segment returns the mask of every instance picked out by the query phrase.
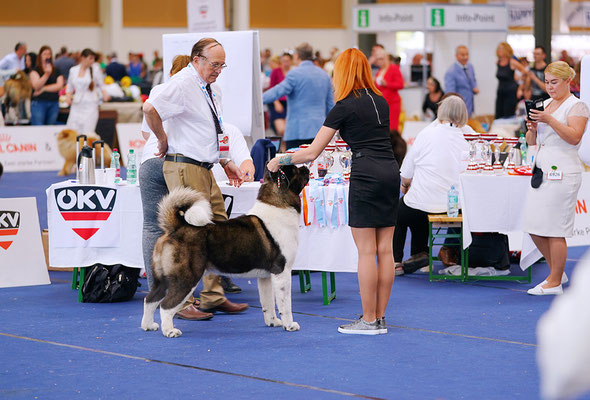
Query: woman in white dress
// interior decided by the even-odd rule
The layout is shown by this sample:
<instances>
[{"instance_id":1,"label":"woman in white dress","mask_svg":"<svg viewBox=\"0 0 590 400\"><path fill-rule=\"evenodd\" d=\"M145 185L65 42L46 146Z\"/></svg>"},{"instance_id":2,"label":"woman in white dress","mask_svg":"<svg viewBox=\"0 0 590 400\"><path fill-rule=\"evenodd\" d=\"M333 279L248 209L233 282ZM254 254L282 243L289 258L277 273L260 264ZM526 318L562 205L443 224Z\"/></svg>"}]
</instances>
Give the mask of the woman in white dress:
<instances>
[{"instance_id":1,"label":"woman in white dress","mask_svg":"<svg viewBox=\"0 0 590 400\"><path fill-rule=\"evenodd\" d=\"M96 59L96 54L90 49L84 49L81 54L80 63L70 69L67 85L66 94L67 95L66 102L71 106L69 116L67 122L67 127L76 131L80 134L94 133L97 125L99 112L99 105L103 100L108 101L109 97L104 88L104 82L102 73L99 66L95 63Z\"/></svg>"},{"instance_id":2,"label":"woman in white dress","mask_svg":"<svg viewBox=\"0 0 590 400\"><path fill-rule=\"evenodd\" d=\"M576 74L566 62L559 61L550 64L545 70L545 85L550 98L544 102L544 111L530 110L526 138L529 145L537 145L537 153L533 164L542 170L542 182L538 188L530 188L526 204L524 230L530 234L533 241L548 263L550 270L549 276L542 282L527 292L532 295L551 295L563 293L562 280L567 253L566 237L572 237L577 196L581 183L582 164L578 155L578 150L590 113L587 105L570 93L570 82Z\"/></svg>"}]
</instances>

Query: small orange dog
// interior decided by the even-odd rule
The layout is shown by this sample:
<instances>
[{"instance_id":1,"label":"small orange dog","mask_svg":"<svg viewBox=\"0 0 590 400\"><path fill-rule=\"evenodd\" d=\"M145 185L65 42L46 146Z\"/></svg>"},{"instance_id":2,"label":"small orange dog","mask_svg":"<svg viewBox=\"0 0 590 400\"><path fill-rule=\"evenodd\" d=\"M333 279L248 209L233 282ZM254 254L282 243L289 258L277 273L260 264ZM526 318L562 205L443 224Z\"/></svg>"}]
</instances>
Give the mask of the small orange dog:
<instances>
[{"instance_id":1,"label":"small orange dog","mask_svg":"<svg viewBox=\"0 0 590 400\"><path fill-rule=\"evenodd\" d=\"M57 136L58 149L65 161L62 170L57 174L61 176L71 174L75 170L74 168L77 162L76 157L76 138L79 134L75 131L70 129L64 129ZM104 167L110 167L111 155L111 149L108 144L105 144L104 149ZM94 142L100 140L99 136L95 134L87 134L87 144L92 147ZM95 149L98 153L95 157L97 166L100 166L100 146ZM79 147L80 149L83 145L82 141L80 141Z\"/></svg>"}]
</instances>

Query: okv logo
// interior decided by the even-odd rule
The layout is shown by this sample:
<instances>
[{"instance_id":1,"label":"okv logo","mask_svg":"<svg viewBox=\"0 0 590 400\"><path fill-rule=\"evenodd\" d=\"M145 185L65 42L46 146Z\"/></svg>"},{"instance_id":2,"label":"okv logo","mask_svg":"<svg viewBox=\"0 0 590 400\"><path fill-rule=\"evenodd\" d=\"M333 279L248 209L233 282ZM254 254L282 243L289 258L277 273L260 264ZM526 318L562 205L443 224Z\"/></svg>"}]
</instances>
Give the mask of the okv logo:
<instances>
[{"instance_id":1,"label":"okv logo","mask_svg":"<svg viewBox=\"0 0 590 400\"><path fill-rule=\"evenodd\" d=\"M363 28L368 28L369 26L369 11L368 9L364 9L362 10L358 10L358 27Z\"/></svg>"},{"instance_id":2,"label":"okv logo","mask_svg":"<svg viewBox=\"0 0 590 400\"><path fill-rule=\"evenodd\" d=\"M445 23L445 10L441 8L435 8L431 10L431 26L436 27L444 27Z\"/></svg>"},{"instance_id":3,"label":"okv logo","mask_svg":"<svg viewBox=\"0 0 590 400\"><path fill-rule=\"evenodd\" d=\"M117 190L110 188L100 187L80 186L75 188L63 188L55 190L55 196L58 209L65 221L70 221L72 230L86 241L91 237L103 226L110 216L116 201Z\"/></svg>"},{"instance_id":4,"label":"okv logo","mask_svg":"<svg viewBox=\"0 0 590 400\"><path fill-rule=\"evenodd\" d=\"M14 240L19 230L20 220L20 212L16 211L0 211L0 248L6 250L10 247Z\"/></svg>"}]
</instances>

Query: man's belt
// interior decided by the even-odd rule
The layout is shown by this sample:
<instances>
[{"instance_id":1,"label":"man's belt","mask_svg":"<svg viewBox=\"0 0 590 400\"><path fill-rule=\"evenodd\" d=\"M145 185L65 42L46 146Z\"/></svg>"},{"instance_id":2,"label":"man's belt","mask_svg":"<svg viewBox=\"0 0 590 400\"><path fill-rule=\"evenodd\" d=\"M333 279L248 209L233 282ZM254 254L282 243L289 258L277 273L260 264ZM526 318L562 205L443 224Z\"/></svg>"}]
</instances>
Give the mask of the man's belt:
<instances>
[{"instance_id":1,"label":"man's belt","mask_svg":"<svg viewBox=\"0 0 590 400\"><path fill-rule=\"evenodd\" d=\"M213 167L214 163L204 162L198 161L188 157L182 155L176 154L169 154L165 156L165 161L178 162L183 163L187 163L199 166L205 168L209 170Z\"/></svg>"}]
</instances>

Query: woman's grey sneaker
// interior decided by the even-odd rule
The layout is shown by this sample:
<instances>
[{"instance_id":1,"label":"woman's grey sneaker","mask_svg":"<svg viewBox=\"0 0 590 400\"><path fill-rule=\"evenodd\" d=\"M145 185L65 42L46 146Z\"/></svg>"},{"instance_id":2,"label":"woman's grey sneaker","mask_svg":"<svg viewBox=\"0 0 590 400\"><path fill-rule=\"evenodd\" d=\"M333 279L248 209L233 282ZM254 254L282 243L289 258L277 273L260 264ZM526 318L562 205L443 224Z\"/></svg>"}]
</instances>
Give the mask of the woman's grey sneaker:
<instances>
[{"instance_id":1,"label":"woman's grey sneaker","mask_svg":"<svg viewBox=\"0 0 590 400\"><path fill-rule=\"evenodd\" d=\"M379 334L385 334L388 332L385 320L385 317L381 318L378 318L377 320L377 324L379 332Z\"/></svg>"},{"instance_id":2,"label":"woman's grey sneaker","mask_svg":"<svg viewBox=\"0 0 590 400\"><path fill-rule=\"evenodd\" d=\"M366 322L361 315L361 317L353 323L342 325L338 328L338 332L346 334L379 335L380 333L378 325L377 320L370 322Z\"/></svg>"}]
</instances>

